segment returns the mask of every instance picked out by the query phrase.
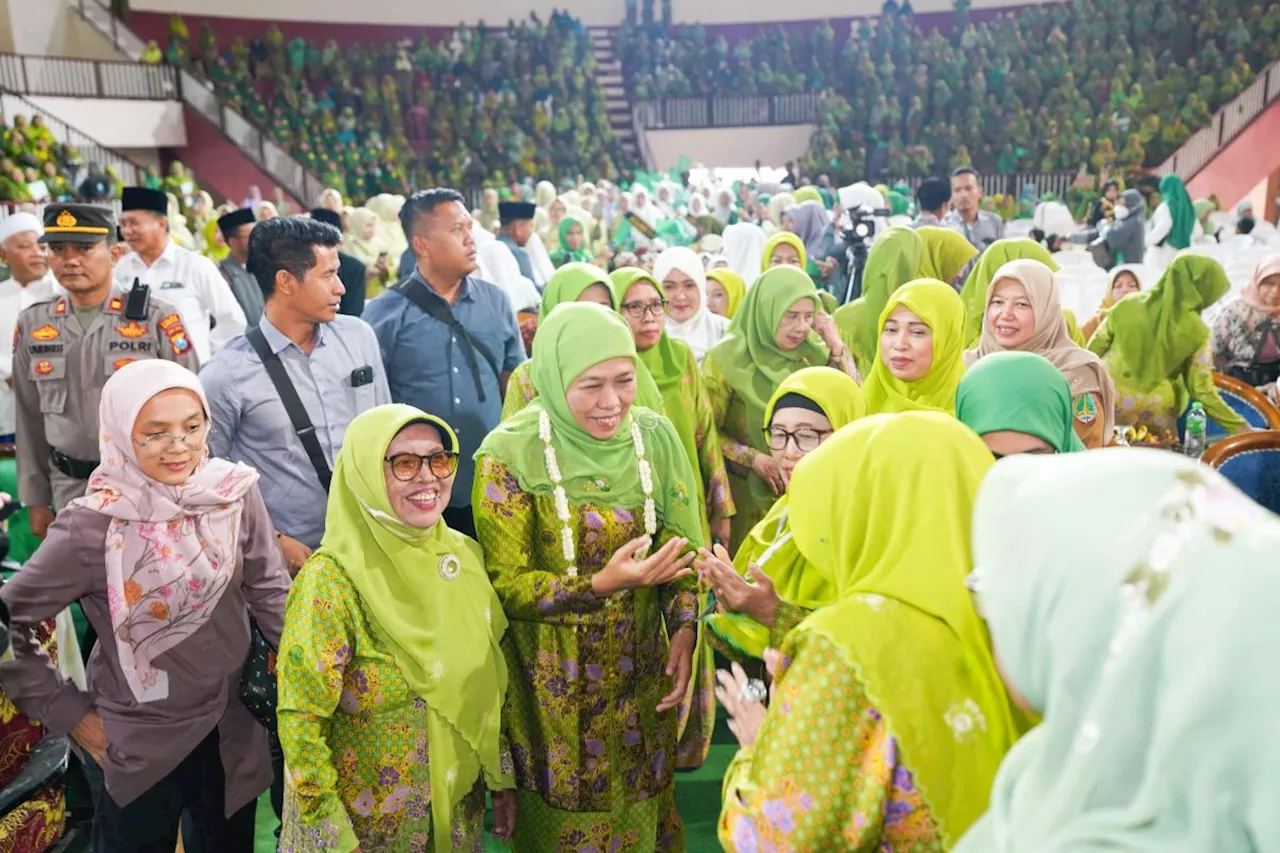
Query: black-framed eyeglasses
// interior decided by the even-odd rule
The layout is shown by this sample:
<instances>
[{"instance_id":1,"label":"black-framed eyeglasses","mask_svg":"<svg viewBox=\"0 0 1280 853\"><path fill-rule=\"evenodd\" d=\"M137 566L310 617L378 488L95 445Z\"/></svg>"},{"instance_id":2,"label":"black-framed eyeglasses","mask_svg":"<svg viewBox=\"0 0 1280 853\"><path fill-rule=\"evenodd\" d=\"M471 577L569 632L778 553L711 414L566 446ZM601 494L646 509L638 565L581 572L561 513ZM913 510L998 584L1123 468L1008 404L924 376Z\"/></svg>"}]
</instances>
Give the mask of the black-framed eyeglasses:
<instances>
[{"instance_id":1,"label":"black-framed eyeglasses","mask_svg":"<svg viewBox=\"0 0 1280 853\"><path fill-rule=\"evenodd\" d=\"M635 301L621 304L621 311L632 319L642 319L648 314L660 319L664 314L668 304L668 300L664 299L645 302Z\"/></svg>"},{"instance_id":2,"label":"black-framed eyeglasses","mask_svg":"<svg viewBox=\"0 0 1280 853\"><path fill-rule=\"evenodd\" d=\"M782 451L786 449L788 442L794 442L798 450L805 453L815 450L825 438L832 434L833 430L818 430L803 427L794 431L790 431L777 427L770 427L763 430L767 442L770 448L775 451Z\"/></svg>"},{"instance_id":3,"label":"black-framed eyeglasses","mask_svg":"<svg viewBox=\"0 0 1280 853\"><path fill-rule=\"evenodd\" d=\"M425 465L434 476L440 479L445 479L456 473L458 461L458 452L442 450L428 455L422 455L403 453L388 457L384 460L391 468L394 478L403 482L414 479Z\"/></svg>"}]
</instances>

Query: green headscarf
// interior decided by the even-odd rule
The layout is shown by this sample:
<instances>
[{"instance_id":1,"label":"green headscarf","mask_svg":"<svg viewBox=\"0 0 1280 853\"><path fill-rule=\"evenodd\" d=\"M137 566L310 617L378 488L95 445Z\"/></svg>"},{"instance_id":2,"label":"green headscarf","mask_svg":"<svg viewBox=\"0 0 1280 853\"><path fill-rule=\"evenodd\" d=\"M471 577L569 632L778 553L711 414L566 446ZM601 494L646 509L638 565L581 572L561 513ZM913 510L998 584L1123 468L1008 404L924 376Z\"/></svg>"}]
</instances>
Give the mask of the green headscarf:
<instances>
[{"instance_id":1,"label":"green headscarf","mask_svg":"<svg viewBox=\"0 0 1280 853\"><path fill-rule=\"evenodd\" d=\"M324 536L317 553L331 557L351 579L374 632L388 648L411 690L425 701L429 712L427 728L432 791L436 792L431 805L435 839L452 838L452 809L470 792L481 770L491 787L510 783L499 762L500 719L509 676L499 641L508 623L486 573L481 550L475 541L449 529L443 519L427 530L401 523L389 501L384 475L386 450L399 431L414 423L428 423L437 429L446 448L457 450L458 439L446 422L405 404L379 405L352 420L334 467L328 501ZM458 573L447 579L446 568Z\"/></svg>"},{"instance_id":2,"label":"green headscarf","mask_svg":"<svg viewBox=\"0 0 1280 853\"><path fill-rule=\"evenodd\" d=\"M1166 244L1178 250L1186 249L1190 246L1197 217L1191 200L1182 179L1173 172L1162 177L1159 186L1161 200L1168 208L1173 224L1165 240Z\"/></svg>"},{"instance_id":3,"label":"green headscarf","mask_svg":"<svg viewBox=\"0 0 1280 853\"><path fill-rule=\"evenodd\" d=\"M1075 432L1071 388L1063 374L1043 356L1029 352L1007 351L990 354L979 359L960 382L956 396L956 417L981 436L991 432L1011 431L1034 436L1048 443L1059 453L1084 451L1085 447Z\"/></svg>"},{"instance_id":4,"label":"green headscarf","mask_svg":"<svg viewBox=\"0 0 1280 853\"><path fill-rule=\"evenodd\" d=\"M780 321L793 304L806 297L814 300L815 309L820 307L818 294L811 279L798 267L782 266L767 270L748 291L742 305L722 339L708 351L707 358L714 359L735 393L746 404L747 424L761 424L768 401L782 381L802 367L828 364L830 352L816 332L810 331L807 340L794 350L783 350L777 345L776 336ZM768 452L762 434L754 430L751 443L757 449Z\"/></svg>"},{"instance_id":5,"label":"green headscarf","mask_svg":"<svg viewBox=\"0 0 1280 853\"><path fill-rule=\"evenodd\" d=\"M797 464L789 489L791 531L800 553L835 586L836 601L816 611L794 630L818 633L836 646L848 666L855 668L870 700L910 761L915 781L928 798L931 815L939 827L941 849L948 849L986 808L998 765L1019 734L1012 708L995 665L984 626L964 581L971 571L970 526L979 485L995 460L973 431L948 416L930 411L865 417L839 431ZM913 678L903 678L903 667L920 667Z\"/></svg>"},{"instance_id":6,"label":"green headscarf","mask_svg":"<svg viewBox=\"0 0 1280 853\"><path fill-rule=\"evenodd\" d=\"M1125 368L1124 379L1132 379L1140 391L1149 391L1162 381L1176 375L1209 338L1210 330L1199 314L1229 292L1230 282L1223 268L1211 257L1195 255L1179 255L1171 264L1154 287L1121 300L1108 313L1105 320L1112 333L1112 349L1117 350Z\"/></svg>"},{"instance_id":7,"label":"green headscarf","mask_svg":"<svg viewBox=\"0 0 1280 853\"><path fill-rule=\"evenodd\" d=\"M862 387L870 413L888 413L925 409L953 415L955 408L955 393L965 370L961 340L964 309L959 297L949 285L936 280L920 279L909 283L898 289L881 313L877 325L877 355ZM885 325L894 310L903 305L928 325L933 335L933 360L928 372L918 380L906 382L895 377L881 359L878 352L878 342Z\"/></svg>"},{"instance_id":8,"label":"green headscarf","mask_svg":"<svg viewBox=\"0 0 1280 853\"><path fill-rule=\"evenodd\" d=\"M1008 238L995 241L985 250L966 279L960 294L966 311L963 343L966 350L977 346L981 333L986 307L988 290L997 271L1010 261L1026 259L1039 261L1056 273L1059 269L1050 252L1039 243L1027 238Z\"/></svg>"},{"instance_id":9,"label":"green headscarf","mask_svg":"<svg viewBox=\"0 0 1280 853\"><path fill-rule=\"evenodd\" d=\"M530 373L539 396L488 434L475 457L492 456L512 470L524 491L534 494L552 494L555 488L546 467L544 446L538 430L542 413L548 414L563 487L569 500L616 508L642 507L644 498L630 422L638 423L654 479L652 494L662 526L695 542L700 542L702 508L694 503L693 471L673 426L667 419L642 406L632 405L629 416L610 440L592 438L576 421L566 399L567 390L584 371L613 357L638 360L630 327L619 315L593 303L563 304L542 321Z\"/></svg>"},{"instance_id":10,"label":"green headscarf","mask_svg":"<svg viewBox=\"0 0 1280 853\"><path fill-rule=\"evenodd\" d=\"M920 277L931 278L950 283L956 278L970 261L978 255L978 250L964 236L949 228L934 226L922 226L914 230L923 241L923 254L920 272Z\"/></svg>"},{"instance_id":11,"label":"green headscarf","mask_svg":"<svg viewBox=\"0 0 1280 853\"><path fill-rule=\"evenodd\" d=\"M543 319L557 306L577 302L585 291L596 284L607 289L614 311L620 307L620 296L608 274L598 267L585 263L573 262L560 267L550 278L542 295L541 312ZM654 379L643 365L637 369L637 404L664 414L663 398ZM535 346L539 339L535 334Z\"/></svg>"},{"instance_id":12,"label":"green headscarf","mask_svg":"<svg viewBox=\"0 0 1280 853\"><path fill-rule=\"evenodd\" d=\"M863 276L862 296L834 312L833 317L842 339L849 348L861 373L868 371L876 352L877 319L893 293L904 284L921 276L924 242L915 229L897 226L890 228L877 240L869 251Z\"/></svg>"},{"instance_id":13,"label":"green headscarf","mask_svg":"<svg viewBox=\"0 0 1280 853\"><path fill-rule=\"evenodd\" d=\"M768 271L771 267L771 261L774 251L779 245L786 243L795 249L798 255L797 267L808 270L808 262L806 249L803 240L793 232L785 231L779 231L768 238L762 250L761 259L761 273Z\"/></svg>"},{"instance_id":14,"label":"green headscarf","mask_svg":"<svg viewBox=\"0 0 1280 853\"><path fill-rule=\"evenodd\" d=\"M746 294L746 285L741 275L726 266L707 271L707 280L713 280L720 284L726 293L726 318L731 319L735 316Z\"/></svg>"},{"instance_id":15,"label":"green headscarf","mask_svg":"<svg viewBox=\"0 0 1280 853\"><path fill-rule=\"evenodd\" d=\"M823 199L821 194L817 188L812 186L804 186L794 192L793 196L795 204L801 204L808 201L815 201L822 205Z\"/></svg>"},{"instance_id":16,"label":"green headscarf","mask_svg":"<svg viewBox=\"0 0 1280 853\"><path fill-rule=\"evenodd\" d=\"M590 250L590 233L586 224L578 218L566 215L562 219L558 227L559 249L556 255L557 261L562 264L573 263L589 263L594 259ZM580 228L582 235L582 245L577 249L569 249L567 239L569 231L575 224Z\"/></svg>"},{"instance_id":17,"label":"green headscarf","mask_svg":"<svg viewBox=\"0 0 1280 853\"><path fill-rule=\"evenodd\" d=\"M891 189L887 196L887 202L892 216L901 216L908 215L910 211L910 197Z\"/></svg>"},{"instance_id":18,"label":"green headscarf","mask_svg":"<svg viewBox=\"0 0 1280 853\"><path fill-rule=\"evenodd\" d=\"M785 494L772 507L761 522L752 529L734 556L734 566L743 577L748 577L748 567L754 562L769 576L780 599L813 611L835 600L835 589L829 579L812 568L800 553L791 537L787 520L789 502ZM781 382L767 406L762 428L767 428L772 421L777 402L789 394L798 394L816 403L823 411L835 431L866 415L865 401L857 383L845 373L833 368L820 366L801 369ZM707 618L707 625L731 646L754 658L761 658L768 643L771 630L742 613L715 613Z\"/></svg>"}]
</instances>

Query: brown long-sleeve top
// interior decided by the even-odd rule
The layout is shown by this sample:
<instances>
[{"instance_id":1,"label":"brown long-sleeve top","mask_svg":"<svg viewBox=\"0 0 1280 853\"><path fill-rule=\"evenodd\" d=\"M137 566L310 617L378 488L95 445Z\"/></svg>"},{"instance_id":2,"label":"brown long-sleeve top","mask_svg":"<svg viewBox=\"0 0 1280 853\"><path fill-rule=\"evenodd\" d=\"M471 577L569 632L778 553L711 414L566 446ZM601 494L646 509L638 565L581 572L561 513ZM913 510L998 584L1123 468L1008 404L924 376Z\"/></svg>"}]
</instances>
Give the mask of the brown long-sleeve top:
<instances>
[{"instance_id":1,"label":"brown long-sleeve top","mask_svg":"<svg viewBox=\"0 0 1280 853\"><path fill-rule=\"evenodd\" d=\"M103 768L107 790L118 805L125 806L169 774L217 726L226 785L226 808L228 817L266 790L272 777L265 730L239 701L239 685L250 642L249 615L255 618L268 642L278 646L290 580L262 497L256 485L245 497L234 576L207 622L186 639L154 659L156 667L169 673L169 697L144 704L136 701L121 670L108 607L104 544L110 517L86 508L70 508L59 513L44 542L0 592L11 613L14 660L0 664L0 686L21 711L42 721L55 734L68 734L92 708L101 716L108 744ZM62 677L34 639L33 629L78 599L99 637L88 663L88 690L83 692Z\"/></svg>"}]
</instances>

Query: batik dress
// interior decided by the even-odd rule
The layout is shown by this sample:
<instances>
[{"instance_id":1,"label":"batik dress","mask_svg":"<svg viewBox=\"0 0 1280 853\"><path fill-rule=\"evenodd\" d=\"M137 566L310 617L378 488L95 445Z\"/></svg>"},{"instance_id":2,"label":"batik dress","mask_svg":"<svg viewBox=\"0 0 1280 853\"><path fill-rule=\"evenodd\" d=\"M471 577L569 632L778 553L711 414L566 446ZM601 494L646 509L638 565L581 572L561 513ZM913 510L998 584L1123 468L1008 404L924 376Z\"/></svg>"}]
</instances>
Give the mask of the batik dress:
<instances>
[{"instance_id":1,"label":"batik dress","mask_svg":"<svg viewBox=\"0 0 1280 853\"><path fill-rule=\"evenodd\" d=\"M667 586L624 591L602 600L591 592L591 578L622 545L644 534L643 507L615 508L605 506L609 482L596 480L602 503L569 500L579 573L569 577L561 543L561 529L552 495L526 493L514 472L494 457L480 457L472 496L478 536L485 553L486 566L510 624L502 643L510 676L505 713L517 784L518 816L514 849L519 853L593 850L644 853L684 850L683 828L673 801L677 722L675 709L660 714L654 709L673 686L665 673L669 636L696 620L696 583L690 576ZM654 549L673 536L659 525ZM677 501L694 499L687 494L673 496Z\"/></svg>"}]
</instances>

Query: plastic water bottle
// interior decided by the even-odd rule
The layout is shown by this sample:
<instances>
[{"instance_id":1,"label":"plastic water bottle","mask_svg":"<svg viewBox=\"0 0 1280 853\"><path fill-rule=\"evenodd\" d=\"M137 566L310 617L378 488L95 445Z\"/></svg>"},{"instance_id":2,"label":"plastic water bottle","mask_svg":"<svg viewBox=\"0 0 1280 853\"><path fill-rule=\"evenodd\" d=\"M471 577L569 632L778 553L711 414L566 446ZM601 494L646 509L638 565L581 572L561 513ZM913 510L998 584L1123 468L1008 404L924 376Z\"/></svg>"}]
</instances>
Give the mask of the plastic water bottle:
<instances>
[{"instance_id":1,"label":"plastic water bottle","mask_svg":"<svg viewBox=\"0 0 1280 853\"><path fill-rule=\"evenodd\" d=\"M1207 448L1206 432L1207 428L1207 416L1200 402L1193 402L1186 416L1183 448L1185 455L1198 460Z\"/></svg>"}]
</instances>

